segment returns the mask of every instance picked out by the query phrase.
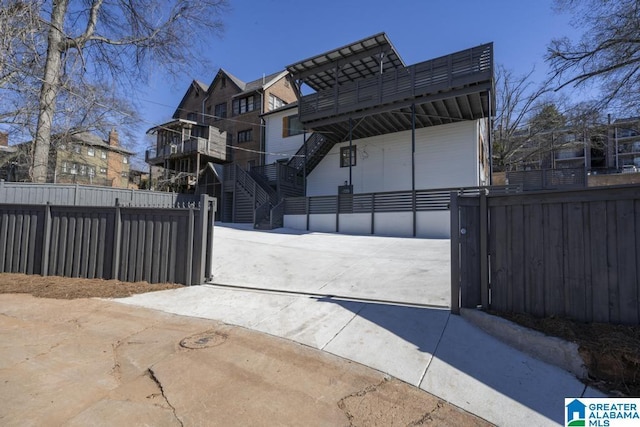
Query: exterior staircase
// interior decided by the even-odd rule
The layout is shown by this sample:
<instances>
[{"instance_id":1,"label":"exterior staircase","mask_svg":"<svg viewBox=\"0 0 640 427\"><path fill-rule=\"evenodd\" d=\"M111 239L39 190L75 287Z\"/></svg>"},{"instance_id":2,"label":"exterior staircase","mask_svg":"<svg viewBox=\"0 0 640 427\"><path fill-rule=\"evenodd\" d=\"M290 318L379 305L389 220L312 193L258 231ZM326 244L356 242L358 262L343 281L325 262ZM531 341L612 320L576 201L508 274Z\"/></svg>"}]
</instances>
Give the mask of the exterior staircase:
<instances>
[{"instance_id":1,"label":"exterior staircase","mask_svg":"<svg viewBox=\"0 0 640 427\"><path fill-rule=\"evenodd\" d=\"M271 229L283 226L284 209L283 200L287 197L295 197L304 195L303 175L311 172L331 149L336 142L318 133L313 133L290 160L286 163L276 163L269 165L254 167L248 172L233 163L224 167L224 193L226 198L224 202L223 221L242 223L252 223L256 229Z\"/></svg>"},{"instance_id":2,"label":"exterior staircase","mask_svg":"<svg viewBox=\"0 0 640 427\"><path fill-rule=\"evenodd\" d=\"M314 169L331 149L335 145L336 141L326 135L318 133L313 133L305 142L296 153L289 161L287 165L293 168L297 171L298 175L302 175L306 172L307 175Z\"/></svg>"}]
</instances>

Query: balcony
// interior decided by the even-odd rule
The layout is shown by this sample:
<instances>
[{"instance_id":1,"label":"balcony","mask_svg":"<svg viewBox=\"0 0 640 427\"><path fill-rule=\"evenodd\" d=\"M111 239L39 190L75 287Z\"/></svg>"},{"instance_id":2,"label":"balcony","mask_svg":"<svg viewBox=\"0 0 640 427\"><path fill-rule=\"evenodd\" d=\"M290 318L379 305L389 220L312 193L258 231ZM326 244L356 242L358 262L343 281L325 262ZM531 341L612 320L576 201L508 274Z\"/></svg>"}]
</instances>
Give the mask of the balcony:
<instances>
[{"instance_id":1,"label":"balcony","mask_svg":"<svg viewBox=\"0 0 640 427\"><path fill-rule=\"evenodd\" d=\"M493 74L493 52L491 43L410 66L388 70L375 76L349 82L300 98L300 120L308 126L317 126L342 120L359 112L375 113L390 108L402 108L412 103L423 104L454 100L448 112L457 119L472 119L490 116L488 99L486 92L491 89Z\"/></svg>"},{"instance_id":2,"label":"balcony","mask_svg":"<svg viewBox=\"0 0 640 427\"><path fill-rule=\"evenodd\" d=\"M226 132L220 132L216 127L209 126L209 139L198 137L188 137L179 142L164 145L158 149L151 149L146 151L145 156L145 162L152 165L160 165L167 159L172 159L200 154L214 159L220 161L224 161L227 159Z\"/></svg>"}]
</instances>

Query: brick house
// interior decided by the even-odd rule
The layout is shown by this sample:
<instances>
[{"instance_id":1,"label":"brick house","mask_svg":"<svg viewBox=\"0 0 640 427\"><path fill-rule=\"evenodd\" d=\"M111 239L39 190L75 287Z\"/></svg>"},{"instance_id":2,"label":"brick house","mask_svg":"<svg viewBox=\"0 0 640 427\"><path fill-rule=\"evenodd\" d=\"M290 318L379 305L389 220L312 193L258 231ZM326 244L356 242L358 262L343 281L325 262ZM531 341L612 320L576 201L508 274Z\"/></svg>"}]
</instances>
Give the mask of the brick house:
<instances>
[{"instance_id":1,"label":"brick house","mask_svg":"<svg viewBox=\"0 0 640 427\"><path fill-rule=\"evenodd\" d=\"M116 130L112 128L106 141L91 132L82 132L53 136L47 176L47 182L56 183L73 183L98 185L121 188L128 188L130 165L130 157L135 153L120 146L119 137ZM29 181L29 175L31 142L12 145L5 144L0 152L0 178L12 181ZM4 138L0 142L7 142Z\"/></svg>"},{"instance_id":2,"label":"brick house","mask_svg":"<svg viewBox=\"0 0 640 427\"><path fill-rule=\"evenodd\" d=\"M164 169L159 176L151 176L158 183L157 187L182 192L204 192L222 199L220 185L222 169L211 165L233 164L244 170L264 164L264 136L260 115L266 112L296 100L295 91L287 79L287 71L271 74L247 83L221 68L209 86L195 80L190 85L174 113L171 121L149 129L147 133L156 135L156 148L146 152L145 161L151 166L159 166Z\"/></svg>"}]
</instances>

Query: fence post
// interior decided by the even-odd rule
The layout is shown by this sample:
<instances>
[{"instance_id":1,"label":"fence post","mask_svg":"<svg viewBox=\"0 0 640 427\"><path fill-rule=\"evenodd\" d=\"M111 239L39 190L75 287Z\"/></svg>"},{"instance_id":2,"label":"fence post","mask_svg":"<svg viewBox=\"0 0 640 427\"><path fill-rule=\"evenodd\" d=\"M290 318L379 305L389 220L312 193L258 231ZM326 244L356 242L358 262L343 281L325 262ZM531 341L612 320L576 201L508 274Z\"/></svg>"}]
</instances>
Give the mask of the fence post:
<instances>
[{"instance_id":1,"label":"fence post","mask_svg":"<svg viewBox=\"0 0 640 427\"><path fill-rule=\"evenodd\" d=\"M79 200L78 192L79 188L78 184L75 184L74 199L74 205L77 206L78 204L78 198Z\"/></svg>"},{"instance_id":2,"label":"fence post","mask_svg":"<svg viewBox=\"0 0 640 427\"><path fill-rule=\"evenodd\" d=\"M185 285L189 286L192 285L192 279L194 259L194 229L195 225L194 214L194 208L189 206L188 212L187 249L186 270Z\"/></svg>"},{"instance_id":3,"label":"fence post","mask_svg":"<svg viewBox=\"0 0 640 427\"><path fill-rule=\"evenodd\" d=\"M480 263L481 285L481 303L484 310L489 309L489 284L488 261L488 216L487 195L485 190L481 190L479 203L480 235Z\"/></svg>"},{"instance_id":4,"label":"fence post","mask_svg":"<svg viewBox=\"0 0 640 427\"><path fill-rule=\"evenodd\" d=\"M375 233L375 193L372 193L371 206L371 235L374 235Z\"/></svg>"},{"instance_id":5,"label":"fence post","mask_svg":"<svg viewBox=\"0 0 640 427\"><path fill-rule=\"evenodd\" d=\"M306 231L309 231L310 221L310 197L306 197L305 203L306 219Z\"/></svg>"},{"instance_id":6,"label":"fence post","mask_svg":"<svg viewBox=\"0 0 640 427\"><path fill-rule=\"evenodd\" d=\"M417 233L417 211L416 213L417 208L416 195L416 190L412 190L412 209L413 217L412 215L413 223L413 237L416 237Z\"/></svg>"},{"instance_id":7,"label":"fence post","mask_svg":"<svg viewBox=\"0 0 640 427\"><path fill-rule=\"evenodd\" d=\"M451 239L450 243L451 257L451 314L460 314L460 299L459 301L460 285L459 246L459 217L458 196L455 191L450 193L450 217Z\"/></svg>"},{"instance_id":8,"label":"fence post","mask_svg":"<svg viewBox=\"0 0 640 427\"><path fill-rule=\"evenodd\" d=\"M200 197L200 205L198 221L195 225L195 230L193 242L194 247L193 262L192 279L191 277L192 284L200 284L204 281L205 277L206 252L208 232L207 228L209 205L209 196L203 193Z\"/></svg>"},{"instance_id":9,"label":"fence post","mask_svg":"<svg viewBox=\"0 0 640 427\"><path fill-rule=\"evenodd\" d=\"M51 231L51 207L49 203L45 206L44 215L44 219L42 251L41 268L41 272L42 276L48 276L48 271L50 251Z\"/></svg>"},{"instance_id":10,"label":"fence post","mask_svg":"<svg viewBox=\"0 0 640 427\"><path fill-rule=\"evenodd\" d=\"M208 238L207 243L207 250L208 254L207 265L207 271L208 275L206 279L213 282L213 275L214 253L214 236L215 216L217 209L217 198L210 198L211 202L211 207L209 215L209 227L207 230L207 234Z\"/></svg>"},{"instance_id":11,"label":"fence post","mask_svg":"<svg viewBox=\"0 0 640 427\"><path fill-rule=\"evenodd\" d=\"M118 201L116 201L115 215L114 220L114 226L113 233L114 239L113 252L112 279L119 280L119 272L121 252L121 230L122 226L121 221L121 209L119 205Z\"/></svg>"}]
</instances>

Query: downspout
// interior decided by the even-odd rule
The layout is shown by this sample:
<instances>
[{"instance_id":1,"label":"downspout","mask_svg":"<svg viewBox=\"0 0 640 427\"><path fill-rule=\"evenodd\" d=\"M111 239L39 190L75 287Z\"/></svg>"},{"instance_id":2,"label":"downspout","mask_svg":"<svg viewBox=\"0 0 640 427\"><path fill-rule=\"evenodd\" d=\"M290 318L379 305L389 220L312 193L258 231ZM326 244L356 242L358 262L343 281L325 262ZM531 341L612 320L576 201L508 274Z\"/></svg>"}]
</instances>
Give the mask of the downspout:
<instances>
[{"instance_id":1,"label":"downspout","mask_svg":"<svg viewBox=\"0 0 640 427\"><path fill-rule=\"evenodd\" d=\"M413 222L413 237L417 236L416 235L417 229L416 219L417 221L416 204L415 171L415 149L416 145L415 136L416 114L415 109L415 103L412 103L411 107L412 119L411 118L412 126L411 140L412 144L411 164L412 184L412 200Z\"/></svg>"},{"instance_id":2,"label":"downspout","mask_svg":"<svg viewBox=\"0 0 640 427\"><path fill-rule=\"evenodd\" d=\"M492 92L493 91L489 90L488 97L489 110L487 126L488 125L487 135L488 133L488 152L489 156L488 161L489 168L488 175L488 184L489 186L493 185L493 146L492 148L493 140L493 128L492 111L493 105L491 101L492 99Z\"/></svg>"},{"instance_id":3,"label":"downspout","mask_svg":"<svg viewBox=\"0 0 640 427\"><path fill-rule=\"evenodd\" d=\"M209 99L210 95L207 95L203 100L201 109L202 109L201 113L202 123L205 124L206 124L205 119L205 112L206 108L205 104L208 99Z\"/></svg>"},{"instance_id":4,"label":"downspout","mask_svg":"<svg viewBox=\"0 0 640 427\"><path fill-rule=\"evenodd\" d=\"M261 165L266 165L266 122L262 116L260 118L261 127L260 132L260 148L262 161Z\"/></svg>"},{"instance_id":5,"label":"downspout","mask_svg":"<svg viewBox=\"0 0 640 427\"><path fill-rule=\"evenodd\" d=\"M308 150L306 133L306 129L307 128L303 129L303 144L304 150L303 171L303 180L304 192L303 194L306 198L307 194L307 170L306 172L307 164L307 157L308 155L307 150Z\"/></svg>"},{"instance_id":6,"label":"downspout","mask_svg":"<svg viewBox=\"0 0 640 427\"><path fill-rule=\"evenodd\" d=\"M265 142L265 122L262 116L265 112L264 104L265 100L264 93L264 89L260 93L261 101L261 105L260 118L261 122L260 127L260 159L259 166L265 166L266 157L265 153L266 149ZM264 84L264 74L263 76L263 86Z\"/></svg>"},{"instance_id":7,"label":"downspout","mask_svg":"<svg viewBox=\"0 0 640 427\"><path fill-rule=\"evenodd\" d=\"M353 193L352 174L352 141L352 127L353 129L352 123L352 119L350 116L349 121L349 184L351 191L351 193Z\"/></svg>"}]
</instances>

